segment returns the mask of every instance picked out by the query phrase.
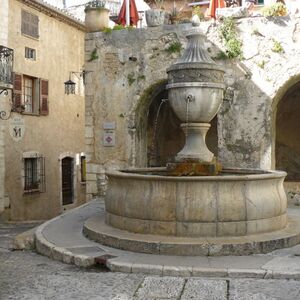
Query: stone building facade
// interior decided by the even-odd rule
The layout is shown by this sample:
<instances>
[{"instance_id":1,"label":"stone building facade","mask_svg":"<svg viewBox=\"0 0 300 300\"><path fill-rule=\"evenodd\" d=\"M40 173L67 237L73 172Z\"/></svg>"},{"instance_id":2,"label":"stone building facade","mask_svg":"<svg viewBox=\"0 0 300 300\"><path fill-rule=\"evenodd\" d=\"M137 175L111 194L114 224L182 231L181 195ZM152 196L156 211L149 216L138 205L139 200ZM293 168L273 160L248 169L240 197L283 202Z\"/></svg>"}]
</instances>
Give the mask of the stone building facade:
<instances>
[{"instance_id":1,"label":"stone building facade","mask_svg":"<svg viewBox=\"0 0 300 300\"><path fill-rule=\"evenodd\" d=\"M84 93L82 75L84 60L84 40L85 28L83 24L70 16L40 0L30 0L26 1L8 0L8 36L6 46L14 50L14 88L11 96L13 112L8 120L1 122L4 127L5 161L5 212L1 215L8 219L16 221L25 220L41 220L54 217L64 210L85 203L84 156ZM77 83L76 95L65 95L64 88L64 83L69 77ZM8 114L11 106L6 108ZM69 72L78 72L76 75Z\"/></svg>"},{"instance_id":2,"label":"stone building facade","mask_svg":"<svg viewBox=\"0 0 300 300\"><path fill-rule=\"evenodd\" d=\"M167 77L166 69L180 56L178 45L186 46L185 32L191 24L183 24L135 30L125 30L109 33L88 33L85 40L86 70L90 71L87 78L86 91L86 120L87 188L87 197L90 198L102 192L105 185L104 171L109 168L126 168L164 165L182 147L184 136L179 127L179 122L165 100L167 96L165 89ZM238 37L242 42L243 59L222 59L223 43L220 37L218 27L210 22L200 23L205 36L204 44L213 59L226 68L226 91L221 109L209 132L208 145L215 152L223 166L229 168L282 169L287 171L290 188L297 189L300 172L299 123L300 110L299 106L300 72L300 18L282 17L269 19L258 17L236 20ZM91 53L98 54L91 57Z\"/></svg>"},{"instance_id":3,"label":"stone building facade","mask_svg":"<svg viewBox=\"0 0 300 300\"><path fill-rule=\"evenodd\" d=\"M5 203L5 199L4 194L5 196L4 187L5 168L4 157L4 126L3 121L0 120L0 213L4 211ZM1 22L0 33L0 45L7 46L8 40L8 6L9 0L3 0L1 3L0 18ZM3 93L0 96L0 104L6 100L6 98ZM0 92L4 85L0 79Z\"/></svg>"}]
</instances>

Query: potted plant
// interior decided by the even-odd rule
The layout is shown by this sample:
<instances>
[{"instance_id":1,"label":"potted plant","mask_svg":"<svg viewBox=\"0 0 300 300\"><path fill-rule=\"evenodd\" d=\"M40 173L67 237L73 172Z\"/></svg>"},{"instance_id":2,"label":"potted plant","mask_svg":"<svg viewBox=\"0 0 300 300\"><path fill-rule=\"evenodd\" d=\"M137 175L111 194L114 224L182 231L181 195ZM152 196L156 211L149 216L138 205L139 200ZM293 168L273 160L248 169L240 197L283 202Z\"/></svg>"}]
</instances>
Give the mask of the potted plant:
<instances>
[{"instance_id":1,"label":"potted plant","mask_svg":"<svg viewBox=\"0 0 300 300\"><path fill-rule=\"evenodd\" d=\"M109 9L106 8L106 1L96 0L94 0L87 3L85 9L85 24L89 33L90 32L100 31L108 27L109 23Z\"/></svg>"},{"instance_id":2,"label":"potted plant","mask_svg":"<svg viewBox=\"0 0 300 300\"><path fill-rule=\"evenodd\" d=\"M155 8L152 8L146 11L145 13L147 25L149 27L153 27L163 25L165 21L165 12L162 8L163 6L164 0L155 0L153 1L155 4Z\"/></svg>"}]
</instances>

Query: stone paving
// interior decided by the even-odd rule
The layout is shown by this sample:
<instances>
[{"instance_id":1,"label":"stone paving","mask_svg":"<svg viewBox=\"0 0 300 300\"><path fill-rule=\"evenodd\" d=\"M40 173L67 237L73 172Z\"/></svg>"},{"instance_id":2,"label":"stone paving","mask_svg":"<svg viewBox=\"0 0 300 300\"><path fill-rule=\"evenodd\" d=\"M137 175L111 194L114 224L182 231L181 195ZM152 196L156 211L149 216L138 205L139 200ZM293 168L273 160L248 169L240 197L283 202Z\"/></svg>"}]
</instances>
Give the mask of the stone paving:
<instances>
[{"instance_id":1,"label":"stone paving","mask_svg":"<svg viewBox=\"0 0 300 300\"><path fill-rule=\"evenodd\" d=\"M62 299L121 300L167 300L185 300L189 299L222 300L296 300L300 299L300 282L293 280L252 279L216 278L196 278L149 276L142 274L129 274L117 272L111 272L103 268L83 268L55 261L31 251L11 251L12 241L15 235L31 228L35 224L0 224L0 300L14 299L37 300L49 299L58 300Z\"/></svg>"}]
</instances>

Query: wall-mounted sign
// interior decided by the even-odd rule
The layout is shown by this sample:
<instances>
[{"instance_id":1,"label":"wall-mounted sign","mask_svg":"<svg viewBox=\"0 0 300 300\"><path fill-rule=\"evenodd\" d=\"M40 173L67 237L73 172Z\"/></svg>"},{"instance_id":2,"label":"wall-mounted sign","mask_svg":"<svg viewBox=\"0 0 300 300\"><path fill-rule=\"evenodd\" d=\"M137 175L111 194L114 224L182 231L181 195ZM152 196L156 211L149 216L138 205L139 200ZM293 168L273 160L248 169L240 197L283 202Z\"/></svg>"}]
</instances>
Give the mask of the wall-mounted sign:
<instances>
[{"instance_id":1,"label":"wall-mounted sign","mask_svg":"<svg viewBox=\"0 0 300 300\"><path fill-rule=\"evenodd\" d=\"M106 147L111 147L115 146L115 131L113 130L106 129L105 131L104 129L103 140L103 145Z\"/></svg>"},{"instance_id":2,"label":"wall-mounted sign","mask_svg":"<svg viewBox=\"0 0 300 300\"><path fill-rule=\"evenodd\" d=\"M115 122L104 122L103 125L103 129L116 129L116 125Z\"/></svg>"},{"instance_id":3,"label":"wall-mounted sign","mask_svg":"<svg viewBox=\"0 0 300 300\"><path fill-rule=\"evenodd\" d=\"M25 123L24 119L20 116L15 116L10 119L9 130L11 136L13 140L17 142L21 140L24 136L25 132Z\"/></svg>"}]
</instances>

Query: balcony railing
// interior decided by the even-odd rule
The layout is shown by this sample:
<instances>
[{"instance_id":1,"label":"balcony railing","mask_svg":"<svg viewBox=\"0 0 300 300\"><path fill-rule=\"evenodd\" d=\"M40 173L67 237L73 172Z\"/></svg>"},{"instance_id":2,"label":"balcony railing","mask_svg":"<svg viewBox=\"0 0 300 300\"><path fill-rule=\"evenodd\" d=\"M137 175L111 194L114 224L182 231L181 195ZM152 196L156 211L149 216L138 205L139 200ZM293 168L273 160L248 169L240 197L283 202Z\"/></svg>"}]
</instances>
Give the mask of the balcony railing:
<instances>
[{"instance_id":1,"label":"balcony railing","mask_svg":"<svg viewBox=\"0 0 300 300\"><path fill-rule=\"evenodd\" d=\"M4 46L0 46L0 87L5 88L9 87L13 85L13 49L8 48Z\"/></svg>"}]
</instances>

